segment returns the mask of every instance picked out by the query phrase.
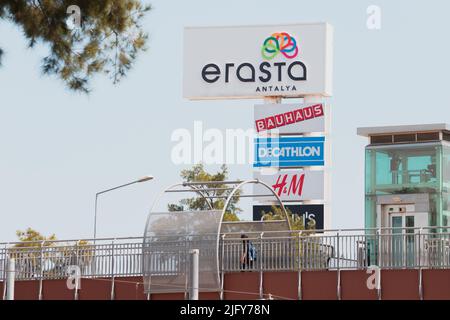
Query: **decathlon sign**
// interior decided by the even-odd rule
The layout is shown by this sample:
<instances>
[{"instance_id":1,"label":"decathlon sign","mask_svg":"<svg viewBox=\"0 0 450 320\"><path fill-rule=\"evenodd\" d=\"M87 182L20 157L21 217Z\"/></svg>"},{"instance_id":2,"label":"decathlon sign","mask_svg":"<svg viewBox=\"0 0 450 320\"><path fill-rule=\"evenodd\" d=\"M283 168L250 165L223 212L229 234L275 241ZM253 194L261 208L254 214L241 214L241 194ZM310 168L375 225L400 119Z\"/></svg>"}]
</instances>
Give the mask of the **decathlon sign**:
<instances>
[{"instance_id":1,"label":"decathlon sign","mask_svg":"<svg viewBox=\"0 0 450 320\"><path fill-rule=\"evenodd\" d=\"M278 167L282 168L291 167L314 166L324 166L324 147L325 137L291 137L267 138L261 137L255 139L255 156L254 167Z\"/></svg>"},{"instance_id":2,"label":"decathlon sign","mask_svg":"<svg viewBox=\"0 0 450 320\"><path fill-rule=\"evenodd\" d=\"M296 170L287 170L278 172L272 175L264 175L258 172L254 174L255 179L265 183L270 186L283 202L286 201L321 200L324 198L324 171ZM255 194L264 194L264 186L257 184L255 186Z\"/></svg>"},{"instance_id":3,"label":"decathlon sign","mask_svg":"<svg viewBox=\"0 0 450 320\"><path fill-rule=\"evenodd\" d=\"M307 95L321 95L330 96L332 92L331 74L332 70L332 27L325 23L311 24L277 25L273 26L220 27L185 28L184 35L184 97L191 99L240 98L255 98L266 96L296 97Z\"/></svg>"},{"instance_id":4,"label":"decathlon sign","mask_svg":"<svg viewBox=\"0 0 450 320\"><path fill-rule=\"evenodd\" d=\"M325 117L323 104L267 104L263 105L256 105L254 109L255 119L255 130L259 133L276 129L279 134L297 134L313 132L323 132L325 129Z\"/></svg>"}]
</instances>

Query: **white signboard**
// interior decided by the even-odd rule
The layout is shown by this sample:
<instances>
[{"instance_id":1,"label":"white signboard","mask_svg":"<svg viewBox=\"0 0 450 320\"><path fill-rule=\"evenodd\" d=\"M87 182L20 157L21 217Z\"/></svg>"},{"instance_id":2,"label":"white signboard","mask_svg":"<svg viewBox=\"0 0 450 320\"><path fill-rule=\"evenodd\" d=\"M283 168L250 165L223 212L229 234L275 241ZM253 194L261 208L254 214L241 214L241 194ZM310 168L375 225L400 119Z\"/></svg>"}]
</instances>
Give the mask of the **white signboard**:
<instances>
[{"instance_id":1,"label":"white signboard","mask_svg":"<svg viewBox=\"0 0 450 320\"><path fill-rule=\"evenodd\" d=\"M324 171L296 170L286 170L284 171L280 171L273 175L264 175L258 172L255 172L254 177L270 186L281 199L283 202L288 201L319 200L323 200L324 196ZM255 184L254 191L256 196L257 195L269 194L270 192L267 188L259 184ZM274 196L271 200L275 200Z\"/></svg>"},{"instance_id":2,"label":"white signboard","mask_svg":"<svg viewBox=\"0 0 450 320\"><path fill-rule=\"evenodd\" d=\"M332 45L333 31L331 25L324 23L315 24L303 24L260 26L232 27L207 27L185 28L184 35L184 68L183 83L184 97L191 99L250 98L259 98L265 96L300 97L306 95L317 95L332 96Z\"/></svg>"},{"instance_id":3,"label":"white signboard","mask_svg":"<svg viewBox=\"0 0 450 320\"><path fill-rule=\"evenodd\" d=\"M325 132L325 120L324 105L320 103L318 104L272 104L256 105L254 109L255 121L255 129L257 133L269 132L273 130L277 130L279 134L299 134L313 132Z\"/></svg>"}]
</instances>

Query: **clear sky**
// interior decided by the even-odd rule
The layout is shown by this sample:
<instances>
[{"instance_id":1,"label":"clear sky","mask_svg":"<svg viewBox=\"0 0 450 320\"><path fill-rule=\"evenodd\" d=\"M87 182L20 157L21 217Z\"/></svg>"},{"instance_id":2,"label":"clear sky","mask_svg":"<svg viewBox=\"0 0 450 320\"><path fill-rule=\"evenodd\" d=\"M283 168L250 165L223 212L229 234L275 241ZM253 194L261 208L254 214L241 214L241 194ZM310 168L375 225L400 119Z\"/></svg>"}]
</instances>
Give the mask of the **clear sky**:
<instances>
[{"instance_id":1,"label":"clear sky","mask_svg":"<svg viewBox=\"0 0 450 320\"><path fill-rule=\"evenodd\" d=\"M29 50L18 28L4 21L0 23L0 45L6 52L0 74L0 241L15 240L15 231L30 226L46 234L55 233L60 238L91 237L95 192L153 173L156 180L104 195L99 203L98 237L142 235L150 205L161 189L179 180L179 171L185 167L172 164L170 154L173 144L170 140L171 133L178 128L192 129L194 120L201 120L206 128L252 128L254 100L190 102L182 98L182 50L183 26L274 24L329 21L335 28L334 95L329 101L332 107L333 175L332 191L333 226L337 228L363 227L364 191L363 172L365 139L356 135L356 127L363 126L450 122L449 106L450 42L447 38L450 1L327 0L304 1L300 0L231 0L223 1L197 0L191 1L155 0L150 2L154 8L146 18L145 29L150 33L149 50L140 56L134 69L120 85L114 87L107 79L99 77L94 83L94 92L88 97L68 92L58 80L40 75L40 59L47 53L44 46ZM381 31L368 30L366 8L373 4L380 6L382 11ZM252 178L251 165L232 165L231 178Z\"/></svg>"}]
</instances>

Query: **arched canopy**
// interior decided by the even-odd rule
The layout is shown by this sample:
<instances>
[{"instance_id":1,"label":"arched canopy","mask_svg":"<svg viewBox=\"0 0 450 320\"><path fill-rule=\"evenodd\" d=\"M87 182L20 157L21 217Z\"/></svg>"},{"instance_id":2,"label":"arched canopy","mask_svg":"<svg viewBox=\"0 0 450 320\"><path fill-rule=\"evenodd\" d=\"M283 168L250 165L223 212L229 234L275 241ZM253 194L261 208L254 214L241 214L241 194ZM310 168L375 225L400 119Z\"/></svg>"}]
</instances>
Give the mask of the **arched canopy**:
<instances>
[{"instance_id":1,"label":"arched canopy","mask_svg":"<svg viewBox=\"0 0 450 320\"><path fill-rule=\"evenodd\" d=\"M200 249L199 263L201 276L199 282L199 286L202 291L217 291L220 287L219 271L220 259L219 248L224 216L233 200L237 197L274 197L284 213L286 225L290 231L290 221L284 206L279 197L270 186L258 180L249 180L245 181L191 182L179 183L166 188L156 200L148 216L144 233L143 254L143 272L146 293L165 292L180 292L187 291L188 286L189 262L189 252L193 249ZM175 211L155 212L154 209L166 193L195 193L207 203L208 210L188 211ZM249 184L262 184L269 193L263 194L239 194L242 187ZM212 207L213 200L218 198L225 200L222 208L218 210Z\"/></svg>"}]
</instances>

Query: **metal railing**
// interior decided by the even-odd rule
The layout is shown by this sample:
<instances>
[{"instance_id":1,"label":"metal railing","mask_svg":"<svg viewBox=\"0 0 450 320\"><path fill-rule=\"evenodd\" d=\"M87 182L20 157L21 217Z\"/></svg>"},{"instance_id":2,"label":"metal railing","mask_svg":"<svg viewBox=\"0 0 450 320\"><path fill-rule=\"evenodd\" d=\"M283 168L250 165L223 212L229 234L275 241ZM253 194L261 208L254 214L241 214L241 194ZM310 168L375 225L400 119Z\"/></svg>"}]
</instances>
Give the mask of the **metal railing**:
<instances>
[{"instance_id":1,"label":"metal railing","mask_svg":"<svg viewBox=\"0 0 450 320\"><path fill-rule=\"evenodd\" d=\"M386 269L441 268L450 268L450 234L446 228L385 228L381 229L362 229L294 232L247 232L246 246L250 244L256 249L256 256L252 259L247 255L243 261L245 244L238 233L221 235L219 243L219 266L221 272L254 271L292 271L354 269L364 269L373 265ZM4 280L7 258L16 258L16 280L60 279L67 278L68 266L78 266L82 277L117 277L142 276L142 257L143 237L129 238L87 240L51 241L28 243L0 243L0 281ZM169 264L165 262L170 271L176 270L176 259ZM165 253L162 245L158 254ZM160 265L160 270L164 271L165 265Z\"/></svg>"},{"instance_id":2,"label":"metal railing","mask_svg":"<svg viewBox=\"0 0 450 320\"><path fill-rule=\"evenodd\" d=\"M0 244L0 279L4 279L7 258L14 258L16 266L16 280L47 279L60 279L67 278L68 267L77 266L82 277L107 277L142 276L142 237L129 237L131 238L109 239L57 241L27 242Z\"/></svg>"}]
</instances>

